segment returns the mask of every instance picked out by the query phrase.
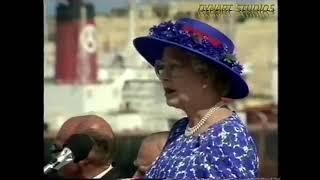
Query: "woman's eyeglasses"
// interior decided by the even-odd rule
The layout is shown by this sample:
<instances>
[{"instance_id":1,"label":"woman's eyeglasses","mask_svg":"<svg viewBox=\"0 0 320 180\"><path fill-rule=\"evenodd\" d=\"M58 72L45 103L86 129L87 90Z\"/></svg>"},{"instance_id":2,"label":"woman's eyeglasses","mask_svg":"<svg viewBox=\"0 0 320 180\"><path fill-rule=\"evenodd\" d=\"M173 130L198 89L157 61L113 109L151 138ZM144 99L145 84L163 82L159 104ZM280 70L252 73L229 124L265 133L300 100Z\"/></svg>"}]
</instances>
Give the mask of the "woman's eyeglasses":
<instances>
[{"instance_id":1,"label":"woman's eyeglasses","mask_svg":"<svg viewBox=\"0 0 320 180\"><path fill-rule=\"evenodd\" d=\"M159 79L162 79L168 77L172 78L181 77L182 75L182 68L185 67L181 64L175 63L168 64L170 63L165 64L163 60L156 60L154 65L155 71L156 74Z\"/></svg>"}]
</instances>

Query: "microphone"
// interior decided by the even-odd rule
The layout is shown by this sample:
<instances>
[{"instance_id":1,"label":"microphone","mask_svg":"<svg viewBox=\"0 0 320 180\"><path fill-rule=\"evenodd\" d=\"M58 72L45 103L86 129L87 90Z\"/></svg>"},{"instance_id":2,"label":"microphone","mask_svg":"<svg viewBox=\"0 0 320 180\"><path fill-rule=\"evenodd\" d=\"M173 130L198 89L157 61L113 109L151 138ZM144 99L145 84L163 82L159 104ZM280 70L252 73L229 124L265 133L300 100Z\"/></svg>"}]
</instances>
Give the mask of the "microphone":
<instances>
[{"instance_id":1,"label":"microphone","mask_svg":"<svg viewBox=\"0 0 320 180\"><path fill-rule=\"evenodd\" d=\"M44 172L45 174L49 173L52 169L58 170L62 167L69 163L73 161L75 163L76 163L86 158L90 152L94 144L94 140L89 136L84 134L73 134L68 140L65 144L63 150L55 157L53 161L47 164L44 168Z\"/></svg>"}]
</instances>

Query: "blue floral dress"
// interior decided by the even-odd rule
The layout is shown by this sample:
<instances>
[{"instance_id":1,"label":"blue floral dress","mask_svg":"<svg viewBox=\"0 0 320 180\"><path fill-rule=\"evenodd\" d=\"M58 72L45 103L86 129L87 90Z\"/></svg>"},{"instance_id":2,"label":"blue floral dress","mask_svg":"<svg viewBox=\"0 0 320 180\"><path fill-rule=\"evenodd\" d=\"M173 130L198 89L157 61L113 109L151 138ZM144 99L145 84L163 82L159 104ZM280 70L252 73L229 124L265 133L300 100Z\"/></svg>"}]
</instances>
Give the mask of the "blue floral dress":
<instances>
[{"instance_id":1,"label":"blue floral dress","mask_svg":"<svg viewBox=\"0 0 320 180\"><path fill-rule=\"evenodd\" d=\"M201 178L210 179L245 179L258 177L259 160L255 144L246 127L241 121L237 114L233 113L234 114L224 121L211 127L205 132L197 136L193 136L185 137L184 132L188 123L188 119L184 118L175 123L171 131L165 148L159 158L155 161L150 169L146 174L146 178L157 179L197 179Z\"/></svg>"}]
</instances>

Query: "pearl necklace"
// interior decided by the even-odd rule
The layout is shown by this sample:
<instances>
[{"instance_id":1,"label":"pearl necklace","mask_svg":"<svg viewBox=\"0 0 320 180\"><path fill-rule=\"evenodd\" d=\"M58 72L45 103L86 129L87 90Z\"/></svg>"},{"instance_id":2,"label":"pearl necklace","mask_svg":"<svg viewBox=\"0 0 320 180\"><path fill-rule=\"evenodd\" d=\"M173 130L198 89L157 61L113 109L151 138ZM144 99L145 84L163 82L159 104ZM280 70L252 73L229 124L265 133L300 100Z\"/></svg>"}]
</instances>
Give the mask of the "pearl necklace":
<instances>
[{"instance_id":1,"label":"pearl necklace","mask_svg":"<svg viewBox=\"0 0 320 180\"><path fill-rule=\"evenodd\" d=\"M196 131L198 131L200 127L204 125L204 124L211 115L222 106L225 104L223 103L217 103L216 105L209 109L209 110L205 115L196 125L191 128L189 124L189 122L185 130L185 136L189 136L193 135Z\"/></svg>"}]
</instances>

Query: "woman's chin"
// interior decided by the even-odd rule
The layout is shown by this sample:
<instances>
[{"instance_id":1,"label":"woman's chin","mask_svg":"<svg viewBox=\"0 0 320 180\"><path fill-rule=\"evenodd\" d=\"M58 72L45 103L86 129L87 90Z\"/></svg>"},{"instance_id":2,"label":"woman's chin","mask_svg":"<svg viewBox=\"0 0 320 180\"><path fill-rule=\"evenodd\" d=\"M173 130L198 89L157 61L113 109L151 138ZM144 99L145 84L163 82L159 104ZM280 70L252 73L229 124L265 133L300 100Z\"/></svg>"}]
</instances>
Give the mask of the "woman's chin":
<instances>
[{"instance_id":1,"label":"woman's chin","mask_svg":"<svg viewBox=\"0 0 320 180\"><path fill-rule=\"evenodd\" d=\"M178 98L167 98L166 101L168 106L173 106L171 107L179 108L180 107L180 103Z\"/></svg>"}]
</instances>

